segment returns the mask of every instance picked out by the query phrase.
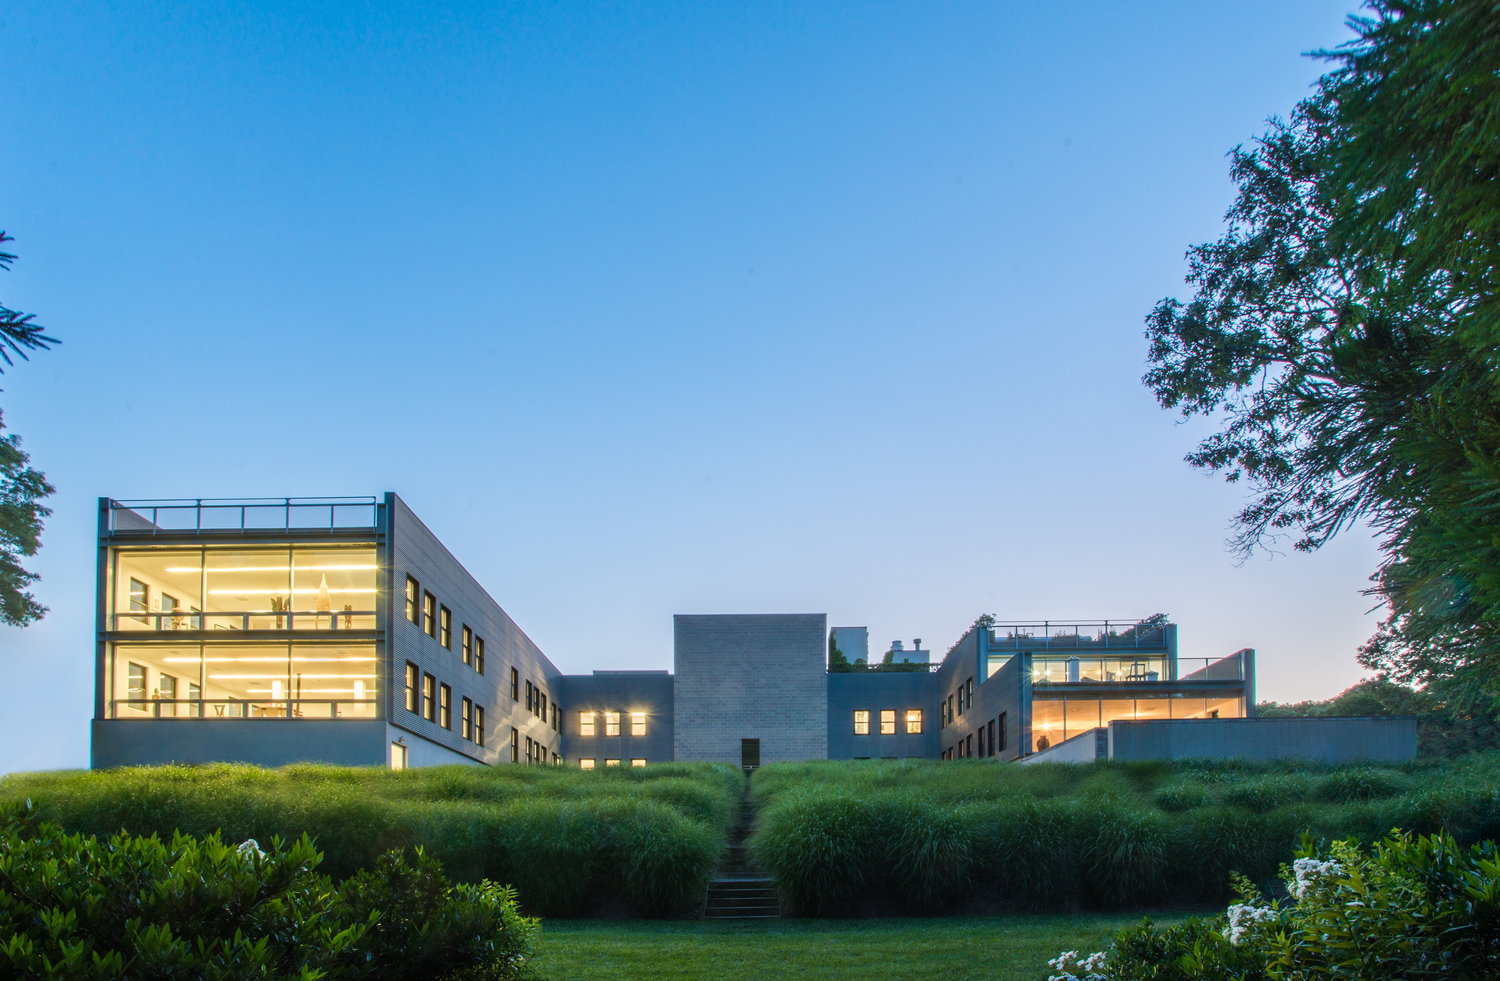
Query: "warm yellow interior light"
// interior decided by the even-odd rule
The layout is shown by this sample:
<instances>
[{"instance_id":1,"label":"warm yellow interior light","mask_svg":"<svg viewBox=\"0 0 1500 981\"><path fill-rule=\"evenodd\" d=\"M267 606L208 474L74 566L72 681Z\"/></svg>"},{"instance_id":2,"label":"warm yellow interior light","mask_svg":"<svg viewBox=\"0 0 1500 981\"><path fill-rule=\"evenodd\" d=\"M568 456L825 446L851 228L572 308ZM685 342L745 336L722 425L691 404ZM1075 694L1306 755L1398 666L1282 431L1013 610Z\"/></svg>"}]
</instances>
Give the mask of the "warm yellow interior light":
<instances>
[{"instance_id":1,"label":"warm yellow interior light","mask_svg":"<svg viewBox=\"0 0 1500 981\"><path fill-rule=\"evenodd\" d=\"M263 567L222 567L208 566L208 571L217 573L238 572L284 572L290 568L300 571L372 571L378 568L375 564L369 565L330 565L308 566L303 565ZM169 567L164 571L172 573L202 572L202 567L194 566L192 567Z\"/></svg>"},{"instance_id":2,"label":"warm yellow interior light","mask_svg":"<svg viewBox=\"0 0 1500 981\"><path fill-rule=\"evenodd\" d=\"M213 589L208 591L209 595L283 595L289 592L296 594L317 594L323 590L319 588L308 587L289 590L281 589ZM329 588L325 591L331 594L368 593L374 593L378 591L374 588Z\"/></svg>"},{"instance_id":3,"label":"warm yellow interior light","mask_svg":"<svg viewBox=\"0 0 1500 981\"><path fill-rule=\"evenodd\" d=\"M207 676L212 680L261 680L286 679L286 673L273 675L269 674L211 674ZM377 677L372 674L312 674L300 673L299 677L311 679L367 679Z\"/></svg>"}]
</instances>

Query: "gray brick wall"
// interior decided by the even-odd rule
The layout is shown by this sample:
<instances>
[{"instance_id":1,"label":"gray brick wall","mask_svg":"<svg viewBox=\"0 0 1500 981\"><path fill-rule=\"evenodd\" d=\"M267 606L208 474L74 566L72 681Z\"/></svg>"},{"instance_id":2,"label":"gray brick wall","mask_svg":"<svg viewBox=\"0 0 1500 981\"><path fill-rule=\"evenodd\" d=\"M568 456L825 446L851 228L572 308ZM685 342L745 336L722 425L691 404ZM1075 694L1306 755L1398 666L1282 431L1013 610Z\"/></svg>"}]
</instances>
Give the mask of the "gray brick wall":
<instances>
[{"instance_id":1,"label":"gray brick wall","mask_svg":"<svg viewBox=\"0 0 1500 981\"><path fill-rule=\"evenodd\" d=\"M761 763L828 758L826 649L828 620L825 614L789 614L785 615L678 615L674 617L674 756L677 761L719 761L739 765L743 738L759 738Z\"/></svg>"}]
</instances>

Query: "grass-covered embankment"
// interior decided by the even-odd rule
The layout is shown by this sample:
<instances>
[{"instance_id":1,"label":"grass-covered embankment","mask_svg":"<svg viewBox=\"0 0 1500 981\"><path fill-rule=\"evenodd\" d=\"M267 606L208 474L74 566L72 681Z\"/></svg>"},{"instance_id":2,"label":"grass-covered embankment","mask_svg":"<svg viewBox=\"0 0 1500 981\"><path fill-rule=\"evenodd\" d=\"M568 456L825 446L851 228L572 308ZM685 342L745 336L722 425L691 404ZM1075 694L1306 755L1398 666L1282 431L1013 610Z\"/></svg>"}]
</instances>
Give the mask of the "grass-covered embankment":
<instances>
[{"instance_id":1,"label":"grass-covered embankment","mask_svg":"<svg viewBox=\"0 0 1500 981\"><path fill-rule=\"evenodd\" d=\"M1378 839L1395 828L1428 834L1444 827L1464 843L1500 836L1500 754L1482 754L1455 760L1421 760L1395 766L1328 766L1299 761L1188 760L1172 762L1010 765L987 761L887 761L778 764L758 769L751 786L761 814L748 846L757 863L775 879L784 901L805 915L838 915L855 911L872 897L888 897L913 912L938 912L965 903L995 902L1029 909L1082 905L1107 909L1167 903L1219 902L1229 896L1232 871L1266 883L1292 855L1300 837Z\"/></svg>"},{"instance_id":2,"label":"grass-covered embankment","mask_svg":"<svg viewBox=\"0 0 1500 981\"><path fill-rule=\"evenodd\" d=\"M640 916L683 914L700 901L723 846L725 830L743 789L743 777L736 768L707 764L663 764L641 769L615 768L588 772L558 767L440 767L400 771L308 765L269 769L241 765L171 766L11 775L0 782L0 800L35 800L40 818L71 830L106 837L122 829L169 839L175 830L203 837L218 830L226 841L312 835L326 857L321 870L338 878L372 867L377 857L391 848L424 849L457 881L490 880L514 885L525 909L550 916L576 916L596 902L622 899Z\"/></svg>"},{"instance_id":3,"label":"grass-covered embankment","mask_svg":"<svg viewBox=\"0 0 1500 981\"><path fill-rule=\"evenodd\" d=\"M1051 974L1045 962L1067 949L1090 951L1107 948L1111 932L1140 922L1138 915L1110 915L971 917L942 919L776 920L744 924L716 922L643 922L555 921L546 925L537 969L548 978L587 978L591 981L763 981L767 979L846 981L1036 981Z\"/></svg>"}]
</instances>

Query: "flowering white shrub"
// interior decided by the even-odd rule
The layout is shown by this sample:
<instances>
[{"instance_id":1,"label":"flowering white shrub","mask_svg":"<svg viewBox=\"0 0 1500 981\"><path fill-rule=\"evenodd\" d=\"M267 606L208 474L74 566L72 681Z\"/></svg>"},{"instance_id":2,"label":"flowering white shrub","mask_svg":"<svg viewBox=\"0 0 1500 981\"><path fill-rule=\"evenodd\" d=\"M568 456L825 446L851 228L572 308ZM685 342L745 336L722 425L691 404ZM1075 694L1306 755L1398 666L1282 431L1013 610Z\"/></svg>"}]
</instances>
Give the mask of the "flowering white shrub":
<instances>
[{"instance_id":1,"label":"flowering white shrub","mask_svg":"<svg viewBox=\"0 0 1500 981\"><path fill-rule=\"evenodd\" d=\"M1276 921L1279 917L1277 909L1269 907L1259 907L1248 904L1234 904L1227 909L1227 925L1223 934L1232 944L1238 946L1246 934L1255 924Z\"/></svg>"},{"instance_id":2,"label":"flowering white shrub","mask_svg":"<svg viewBox=\"0 0 1500 981\"><path fill-rule=\"evenodd\" d=\"M260 847L255 839L247 839L238 846L236 850L237 854L244 856L252 856L257 859L266 859L266 854Z\"/></svg>"},{"instance_id":3,"label":"flowering white shrub","mask_svg":"<svg viewBox=\"0 0 1500 981\"><path fill-rule=\"evenodd\" d=\"M1333 859L1323 861L1310 857L1295 859L1292 866L1293 878L1288 880L1286 884L1289 892L1296 899L1301 899L1320 884L1331 881L1343 874L1343 866Z\"/></svg>"},{"instance_id":4,"label":"flowering white shrub","mask_svg":"<svg viewBox=\"0 0 1500 981\"><path fill-rule=\"evenodd\" d=\"M1048 961L1048 965L1061 973L1050 976L1048 981L1101 981L1105 976L1101 973L1108 953L1103 951L1097 952L1081 959L1078 951L1065 951L1056 958Z\"/></svg>"}]
</instances>

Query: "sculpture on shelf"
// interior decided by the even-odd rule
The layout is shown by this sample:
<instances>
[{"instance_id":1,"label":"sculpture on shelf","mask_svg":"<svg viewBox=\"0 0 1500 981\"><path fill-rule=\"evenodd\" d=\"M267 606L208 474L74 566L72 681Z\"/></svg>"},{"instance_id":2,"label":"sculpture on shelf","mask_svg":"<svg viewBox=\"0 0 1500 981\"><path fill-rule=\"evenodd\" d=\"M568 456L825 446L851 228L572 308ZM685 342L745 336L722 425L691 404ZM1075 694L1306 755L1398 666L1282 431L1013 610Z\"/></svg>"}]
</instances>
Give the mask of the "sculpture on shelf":
<instances>
[{"instance_id":1,"label":"sculpture on shelf","mask_svg":"<svg viewBox=\"0 0 1500 981\"><path fill-rule=\"evenodd\" d=\"M282 614L289 611L289 598L285 598L278 596L272 596L270 599L271 610L277 614L275 622L276 629L282 629L283 625L283 618Z\"/></svg>"},{"instance_id":2,"label":"sculpture on shelf","mask_svg":"<svg viewBox=\"0 0 1500 981\"><path fill-rule=\"evenodd\" d=\"M318 590L315 609L319 613L329 613L329 627L333 626L331 614L332 610L330 593L326 579L326 573L321 578L320 586ZM323 625L323 619L319 616L317 624L320 629Z\"/></svg>"}]
</instances>

